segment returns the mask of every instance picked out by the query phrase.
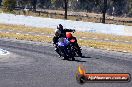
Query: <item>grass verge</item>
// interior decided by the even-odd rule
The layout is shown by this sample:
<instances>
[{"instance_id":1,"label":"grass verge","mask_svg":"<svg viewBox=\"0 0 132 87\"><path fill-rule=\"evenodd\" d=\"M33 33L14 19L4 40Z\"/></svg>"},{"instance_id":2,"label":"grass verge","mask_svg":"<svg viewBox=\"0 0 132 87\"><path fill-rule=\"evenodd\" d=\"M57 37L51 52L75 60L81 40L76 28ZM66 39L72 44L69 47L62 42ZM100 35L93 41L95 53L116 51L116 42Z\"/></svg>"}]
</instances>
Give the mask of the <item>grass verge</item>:
<instances>
[{"instance_id":1,"label":"grass verge","mask_svg":"<svg viewBox=\"0 0 132 87\"><path fill-rule=\"evenodd\" d=\"M35 32L39 33L52 34L54 33L54 30L49 28L41 28L31 27L23 25L19 25L7 24L0 24L0 29L10 30L14 30L28 32Z\"/></svg>"},{"instance_id":2,"label":"grass verge","mask_svg":"<svg viewBox=\"0 0 132 87\"><path fill-rule=\"evenodd\" d=\"M104 42L92 40L78 40L78 43L82 46L92 47L95 48L104 49L117 51L126 52L132 52L132 44L119 43L111 42ZM26 35L24 34L8 33L0 33L0 38L13 38L21 40L35 41L42 42L46 42L51 43L52 41L52 37L44 36L45 35L37 36L28 34L30 35ZM79 38L85 37L87 38L91 38L106 39L106 38L110 40L118 40L123 41L125 40L132 41L132 37L124 36L117 36L113 35L101 34L96 33L80 32L75 32L77 33L73 34ZM54 30L52 29L46 28L42 28L28 27L21 25L14 25L0 24L0 29L4 29L15 30L29 32L36 32L49 34L53 34L54 32Z\"/></svg>"},{"instance_id":3,"label":"grass verge","mask_svg":"<svg viewBox=\"0 0 132 87\"><path fill-rule=\"evenodd\" d=\"M102 42L90 40L79 40L79 44L82 46L86 46L96 48L102 49L115 51L122 52L132 52L132 44L116 43L112 42Z\"/></svg>"},{"instance_id":4,"label":"grass verge","mask_svg":"<svg viewBox=\"0 0 132 87\"><path fill-rule=\"evenodd\" d=\"M132 36L121 36L106 34L95 33L85 32L77 32L72 35L76 36L78 38L83 38L81 37L90 38L92 39L93 38L104 40L107 39L108 40L112 40L116 41L114 40L123 41L127 41L132 42ZM30 27L22 25L18 25L6 24L0 24L0 29L13 30L21 31L28 32L34 32L48 34L54 34L54 30L50 28L42 28Z\"/></svg>"},{"instance_id":5,"label":"grass verge","mask_svg":"<svg viewBox=\"0 0 132 87\"><path fill-rule=\"evenodd\" d=\"M99 33L95 33L85 32L75 32L77 33L73 34L79 38L83 37L88 38L94 38L104 40L108 39L106 40L110 40L117 41L115 40L122 41L127 41L132 42L132 36L121 36L109 34L105 34L101 33L103 34Z\"/></svg>"},{"instance_id":6,"label":"grass verge","mask_svg":"<svg viewBox=\"0 0 132 87\"><path fill-rule=\"evenodd\" d=\"M12 38L20 40L25 40L32 41L45 42L49 42L49 44L52 40L52 38L50 37L45 36L41 36L27 35L23 34L9 33L0 33L0 38Z\"/></svg>"},{"instance_id":7,"label":"grass verge","mask_svg":"<svg viewBox=\"0 0 132 87\"><path fill-rule=\"evenodd\" d=\"M78 43L82 46L92 47L95 48L104 49L117 51L126 52L132 52L132 45L128 44L115 43L109 42L100 42L94 41L90 40L92 41L88 40L78 40ZM10 33L0 33L0 38L14 38L20 40L36 41L41 42L46 42L51 43L52 41L52 37L43 36L39 36L27 35L22 34Z\"/></svg>"}]
</instances>

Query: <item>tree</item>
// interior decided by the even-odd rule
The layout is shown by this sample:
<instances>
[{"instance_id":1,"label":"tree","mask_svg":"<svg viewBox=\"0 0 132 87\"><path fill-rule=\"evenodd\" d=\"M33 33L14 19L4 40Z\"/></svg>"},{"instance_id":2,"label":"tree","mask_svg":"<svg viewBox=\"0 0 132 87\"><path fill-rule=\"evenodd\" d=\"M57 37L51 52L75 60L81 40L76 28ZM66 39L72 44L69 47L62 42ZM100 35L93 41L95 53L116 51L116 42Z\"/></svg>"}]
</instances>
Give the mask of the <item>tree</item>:
<instances>
[{"instance_id":1,"label":"tree","mask_svg":"<svg viewBox=\"0 0 132 87\"><path fill-rule=\"evenodd\" d=\"M0 0L0 5L1 7L2 0Z\"/></svg>"},{"instance_id":2,"label":"tree","mask_svg":"<svg viewBox=\"0 0 132 87\"><path fill-rule=\"evenodd\" d=\"M34 11L36 11L37 0L32 0L33 10Z\"/></svg>"},{"instance_id":3,"label":"tree","mask_svg":"<svg viewBox=\"0 0 132 87\"><path fill-rule=\"evenodd\" d=\"M129 4L128 8L129 12L128 10L128 16L131 17L132 17L132 0L129 0Z\"/></svg>"},{"instance_id":4,"label":"tree","mask_svg":"<svg viewBox=\"0 0 132 87\"><path fill-rule=\"evenodd\" d=\"M68 4L68 0L64 0L65 2L65 14L64 18L67 19L67 14Z\"/></svg>"},{"instance_id":5,"label":"tree","mask_svg":"<svg viewBox=\"0 0 132 87\"><path fill-rule=\"evenodd\" d=\"M13 11L13 9L14 9L16 4L16 0L3 0L2 2L3 6L3 10L6 11Z\"/></svg>"},{"instance_id":6,"label":"tree","mask_svg":"<svg viewBox=\"0 0 132 87\"><path fill-rule=\"evenodd\" d=\"M63 8L64 6L65 13L64 14L64 18L67 19L67 14L68 4L68 0L51 0L51 2L55 8L59 8L59 7Z\"/></svg>"},{"instance_id":7,"label":"tree","mask_svg":"<svg viewBox=\"0 0 132 87\"><path fill-rule=\"evenodd\" d=\"M103 15L102 23L105 23L105 17L107 9L107 0L104 0L104 7L102 11Z\"/></svg>"}]
</instances>

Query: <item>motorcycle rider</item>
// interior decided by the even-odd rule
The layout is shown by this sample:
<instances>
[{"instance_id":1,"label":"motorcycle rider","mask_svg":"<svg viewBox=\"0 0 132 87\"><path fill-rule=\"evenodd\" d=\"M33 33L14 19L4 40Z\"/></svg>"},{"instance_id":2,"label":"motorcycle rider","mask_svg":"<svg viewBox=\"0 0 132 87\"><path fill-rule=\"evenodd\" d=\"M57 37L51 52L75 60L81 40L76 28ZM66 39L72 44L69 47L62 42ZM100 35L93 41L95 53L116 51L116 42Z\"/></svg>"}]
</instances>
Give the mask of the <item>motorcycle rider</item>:
<instances>
[{"instance_id":1,"label":"motorcycle rider","mask_svg":"<svg viewBox=\"0 0 132 87\"><path fill-rule=\"evenodd\" d=\"M77 42L77 40L75 36L74 38L70 32L66 32L66 37L71 43L75 48L77 51L77 53L81 58L82 56L81 50Z\"/></svg>"},{"instance_id":2,"label":"motorcycle rider","mask_svg":"<svg viewBox=\"0 0 132 87\"><path fill-rule=\"evenodd\" d=\"M66 32L75 32L75 29L64 29L62 25L60 24L57 26L57 30L54 32L60 34L61 37L66 37Z\"/></svg>"},{"instance_id":3,"label":"motorcycle rider","mask_svg":"<svg viewBox=\"0 0 132 87\"><path fill-rule=\"evenodd\" d=\"M59 38L64 37L65 39L66 35L66 32L75 32L74 28L73 30L71 29L64 29L62 25L60 23L57 27L57 30L55 32L55 36L53 38L53 43L55 47L55 50L59 55L60 58L61 56L59 52L59 49L57 43Z\"/></svg>"},{"instance_id":4,"label":"motorcycle rider","mask_svg":"<svg viewBox=\"0 0 132 87\"><path fill-rule=\"evenodd\" d=\"M66 35L66 32L75 32L74 28L73 30L71 29L63 29L63 27L60 23L57 27L57 30L55 32L55 36L53 38L53 44L56 44L57 43L59 38L62 37L64 37L65 39Z\"/></svg>"}]
</instances>

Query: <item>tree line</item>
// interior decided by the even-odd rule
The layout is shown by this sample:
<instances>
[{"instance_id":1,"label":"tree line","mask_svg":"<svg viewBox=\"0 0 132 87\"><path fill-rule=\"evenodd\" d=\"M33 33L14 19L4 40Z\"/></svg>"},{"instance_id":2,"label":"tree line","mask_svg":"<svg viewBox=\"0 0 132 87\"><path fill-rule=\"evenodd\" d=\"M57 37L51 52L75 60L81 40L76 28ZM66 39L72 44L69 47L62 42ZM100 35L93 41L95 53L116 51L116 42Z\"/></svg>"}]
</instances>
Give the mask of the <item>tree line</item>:
<instances>
[{"instance_id":1,"label":"tree line","mask_svg":"<svg viewBox=\"0 0 132 87\"><path fill-rule=\"evenodd\" d=\"M106 8L106 12L108 15L119 16L127 16L132 17L132 0L106 0L108 4L104 4L104 2L105 0L4 0L0 0L1 6L2 4L4 9L12 10L16 7L27 8L35 10L38 9L54 9L59 10L57 9L61 10L65 9L65 8L67 4L68 10L77 11L93 12L98 13L102 13ZM105 5L107 6L104 6Z\"/></svg>"},{"instance_id":2,"label":"tree line","mask_svg":"<svg viewBox=\"0 0 132 87\"><path fill-rule=\"evenodd\" d=\"M19 6L25 8L25 7L29 8L38 9L36 8L41 9L64 9L65 7L65 0L0 0L1 4L3 4L8 5L9 2L9 6L8 8L12 8L16 6ZM68 3L68 10L77 11L81 11L92 12L101 13L103 10L104 0L66 0ZM117 16L132 16L132 0L107 0L107 14Z\"/></svg>"}]
</instances>

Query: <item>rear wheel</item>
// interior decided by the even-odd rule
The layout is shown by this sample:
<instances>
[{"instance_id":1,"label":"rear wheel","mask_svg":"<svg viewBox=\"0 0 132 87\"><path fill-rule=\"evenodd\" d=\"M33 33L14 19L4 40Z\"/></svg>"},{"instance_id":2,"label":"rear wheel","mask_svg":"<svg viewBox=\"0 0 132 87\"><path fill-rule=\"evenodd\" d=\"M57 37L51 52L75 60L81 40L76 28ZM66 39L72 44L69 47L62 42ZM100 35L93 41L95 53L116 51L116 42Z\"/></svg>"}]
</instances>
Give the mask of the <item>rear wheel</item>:
<instances>
[{"instance_id":1,"label":"rear wheel","mask_svg":"<svg viewBox=\"0 0 132 87\"><path fill-rule=\"evenodd\" d=\"M75 52L73 50L70 54L70 59L71 61L75 61L75 57L74 59L75 55Z\"/></svg>"}]
</instances>

